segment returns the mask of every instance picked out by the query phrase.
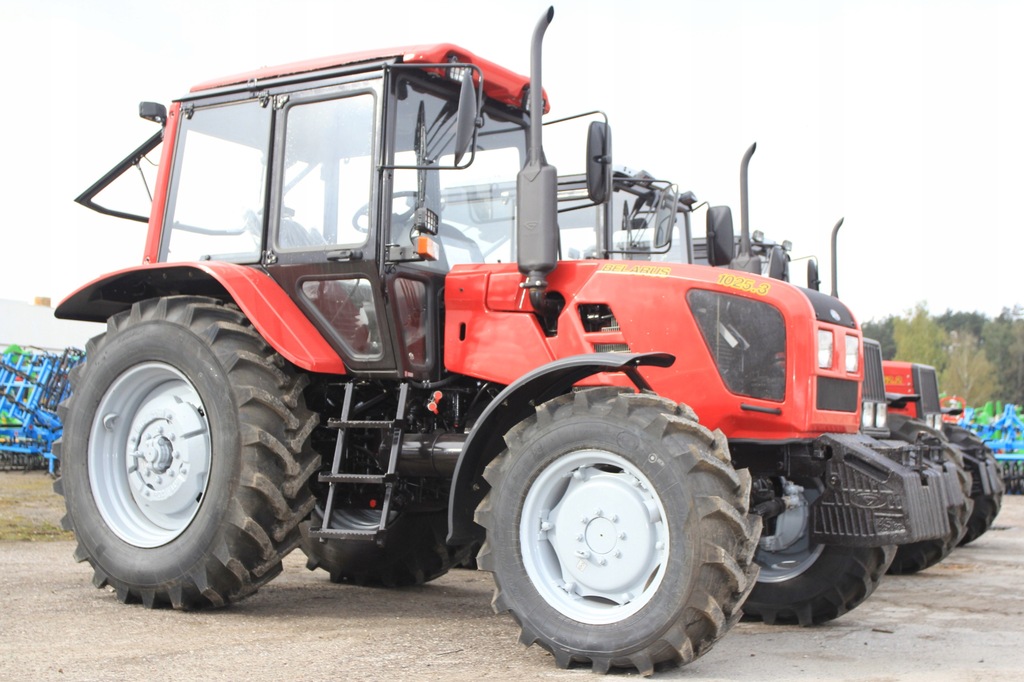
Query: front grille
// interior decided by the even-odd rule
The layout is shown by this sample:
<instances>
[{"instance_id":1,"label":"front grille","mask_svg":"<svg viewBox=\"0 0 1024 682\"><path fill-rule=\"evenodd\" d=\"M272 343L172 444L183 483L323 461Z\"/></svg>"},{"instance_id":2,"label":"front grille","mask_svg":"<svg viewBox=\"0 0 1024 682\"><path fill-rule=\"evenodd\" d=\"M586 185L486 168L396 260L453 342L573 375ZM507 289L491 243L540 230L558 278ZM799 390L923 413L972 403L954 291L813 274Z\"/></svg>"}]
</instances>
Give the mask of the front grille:
<instances>
[{"instance_id":1,"label":"front grille","mask_svg":"<svg viewBox=\"0 0 1024 682\"><path fill-rule=\"evenodd\" d=\"M934 368L930 366L913 364L913 376L914 386L920 397L918 412L918 417L923 418L928 415L941 412L936 374Z\"/></svg>"},{"instance_id":2,"label":"front grille","mask_svg":"<svg viewBox=\"0 0 1024 682\"><path fill-rule=\"evenodd\" d=\"M775 307L767 303L736 296L697 289L687 293L687 300L707 347L728 390L734 394L776 401L784 401L786 385L786 330L782 315Z\"/></svg>"},{"instance_id":3,"label":"front grille","mask_svg":"<svg viewBox=\"0 0 1024 682\"><path fill-rule=\"evenodd\" d=\"M828 410L854 413L858 411L858 387L857 382L829 377L817 377L817 396L816 405L818 410Z\"/></svg>"},{"instance_id":4,"label":"front grille","mask_svg":"<svg viewBox=\"0 0 1024 682\"><path fill-rule=\"evenodd\" d=\"M882 356L880 345L877 341L865 338L863 341L864 363L863 401L885 402L885 389Z\"/></svg>"}]
</instances>

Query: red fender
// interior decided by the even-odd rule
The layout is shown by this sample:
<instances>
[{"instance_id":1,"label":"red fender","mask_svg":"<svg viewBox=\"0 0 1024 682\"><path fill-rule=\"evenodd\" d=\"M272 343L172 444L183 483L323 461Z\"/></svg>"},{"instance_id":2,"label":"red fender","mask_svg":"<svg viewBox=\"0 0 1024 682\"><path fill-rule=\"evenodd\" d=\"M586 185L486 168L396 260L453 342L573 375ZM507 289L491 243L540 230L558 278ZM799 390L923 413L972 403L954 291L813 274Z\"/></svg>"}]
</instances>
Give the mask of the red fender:
<instances>
[{"instance_id":1,"label":"red fender","mask_svg":"<svg viewBox=\"0 0 1024 682\"><path fill-rule=\"evenodd\" d=\"M213 261L187 263L144 265L125 269L101 277L80 288L62 301L55 311L55 316L62 319L104 322L112 315L127 309L136 301L153 297L173 295L206 295L232 301L238 306L265 340L280 354L298 367L312 372L336 374L346 373L343 361L284 290L267 273L254 267Z\"/></svg>"}]
</instances>

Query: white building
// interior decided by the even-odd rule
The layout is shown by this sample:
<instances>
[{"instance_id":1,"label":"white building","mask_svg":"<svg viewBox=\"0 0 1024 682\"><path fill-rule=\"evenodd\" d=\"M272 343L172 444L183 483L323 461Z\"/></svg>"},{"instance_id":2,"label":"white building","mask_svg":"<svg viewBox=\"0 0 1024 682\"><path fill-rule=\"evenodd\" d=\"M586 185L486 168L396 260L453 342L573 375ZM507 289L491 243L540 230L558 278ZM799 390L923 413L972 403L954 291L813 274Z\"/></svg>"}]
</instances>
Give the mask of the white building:
<instances>
[{"instance_id":1,"label":"white building","mask_svg":"<svg viewBox=\"0 0 1024 682\"><path fill-rule=\"evenodd\" d=\"M69 346L84 350L87 340L104 331L106 325L97 323L62 320L55 318L49 299L37 299L36 303L7 300L0 300L0 353L10 345L15 344L27 349L31 348L54 352L60 352Z\"/></svg>"}]
</instances>

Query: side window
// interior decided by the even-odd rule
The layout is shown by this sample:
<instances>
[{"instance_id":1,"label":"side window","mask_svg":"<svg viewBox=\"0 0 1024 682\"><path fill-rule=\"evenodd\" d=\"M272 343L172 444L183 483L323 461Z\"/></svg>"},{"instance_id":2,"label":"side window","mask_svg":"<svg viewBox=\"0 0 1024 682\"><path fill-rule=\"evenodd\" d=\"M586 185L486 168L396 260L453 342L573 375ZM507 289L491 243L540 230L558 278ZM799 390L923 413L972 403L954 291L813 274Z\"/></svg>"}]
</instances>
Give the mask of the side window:
<instances>
[{"instance_id":1,"label":"side window","mask_svg":"<svg viewBox=\"0 0 1024 682\"><path fill-rule=\"evenodd\" d=\"M276 245L279 250L312 249L359 246L367 241L373 170L372 150L375 97L372 93L363 92L351 96L296 104L286 109L284 161L284 169Z\"/></svg>"},{"instance_id":2,"label":"side window","mask_svg":"<svg viewBox=\"0 0 1024 682\"><path fill-rule=\"evenodd\" d=\"M314 308L325 323L334 330L350 357L362 360L380 359L383 353L377 317L370 282L362 278L346 279L312 279L301 282L301 292L306 301Z\"/></svg>"},{"instance_id":3,"label":"side window","mask_svg":"<svg viewBox=\"0 0 1024 682\"><path fill-rule=\"evenodd\" d=\"M390 205L385 197L384 210L390 209L390 243L410 245L417 199L438 218L439 257L437 261L424 261L416 266L444 272L458 264L508 261L513 257L512 250L516 178L525 158L526 130L519 121L504 120L495 112L485 108L481 114L473 160L467 168L453 170L456 105L456 91L431 83L408 78L398 80L394 132L394 149L391 162L395 164Z\"/></svg>"},{"instance_id":4,"label":"side window","mask_svg":"<svg viewBox=\"0 0 1024 682\"><path fill-rule=\"evenodd\" d=\"M255 101L196 109L190 118L182 118L178 135L175 170L171 181L161 257L163 261L224 260L245 262L259 260L263 231L263 211L267 172L267 151L270 139L270 111Z\"/></svg>"}]
</instances>

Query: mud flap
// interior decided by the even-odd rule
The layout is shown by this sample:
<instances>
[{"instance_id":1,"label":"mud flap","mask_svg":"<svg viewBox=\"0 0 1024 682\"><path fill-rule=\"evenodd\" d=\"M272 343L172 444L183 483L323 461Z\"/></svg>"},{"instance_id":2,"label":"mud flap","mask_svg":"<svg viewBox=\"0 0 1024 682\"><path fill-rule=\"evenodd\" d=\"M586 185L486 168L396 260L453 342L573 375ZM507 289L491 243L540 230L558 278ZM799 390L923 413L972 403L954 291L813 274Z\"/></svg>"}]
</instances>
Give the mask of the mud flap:
<instances>
[{"instance_id":1,"label":"mud flap","mask_svg":"<svg viewBox=\"0 0 1024 682\"><path fill-rule=\"evenodd\" d=\"M954 501L950 499L950 489L959 489L956 474L939 465L921 462L914 446L901 442L881 441L859 434L831 434L820 437L816 442L826 458L824 493L811 506L811 541L816 543L861 547L904 544L943 537L951 532L946 510Z\"/></svg>"}]
</instances>

